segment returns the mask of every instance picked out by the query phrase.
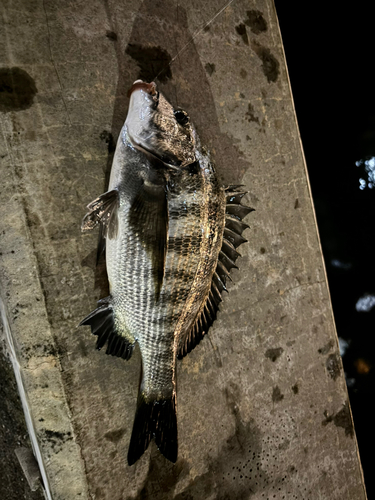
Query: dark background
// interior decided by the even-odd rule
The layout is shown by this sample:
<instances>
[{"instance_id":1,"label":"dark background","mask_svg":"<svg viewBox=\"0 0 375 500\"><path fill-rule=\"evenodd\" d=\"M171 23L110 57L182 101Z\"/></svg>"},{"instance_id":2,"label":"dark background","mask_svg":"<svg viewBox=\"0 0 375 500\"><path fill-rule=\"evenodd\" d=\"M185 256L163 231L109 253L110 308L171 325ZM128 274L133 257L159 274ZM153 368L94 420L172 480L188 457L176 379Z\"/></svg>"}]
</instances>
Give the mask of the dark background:
<instances>
[{"instance_id":1,"label":"dark background","mask_svg":"<svg viewBox=\"0 0 375 500\"><path fill-rule=\"evenodd\" d=\"M375 37L373 8L358 2L348 10L343 3L333 5L275 0L297 114L310 180L328 277L336 324L341 346L344 346L343 362L369 500L375 499L375 480L373 472L374 422L372 406L375 394L374 378L375 360L374 350L375 338L375 306L368 311L356 311L357 300L366 295L375 295L375 243L374 239L375 187L366 186L361 191L359 179L368 180L365 164L356 167L356 162L375 157Z\"/></svg>"}]
</instances>

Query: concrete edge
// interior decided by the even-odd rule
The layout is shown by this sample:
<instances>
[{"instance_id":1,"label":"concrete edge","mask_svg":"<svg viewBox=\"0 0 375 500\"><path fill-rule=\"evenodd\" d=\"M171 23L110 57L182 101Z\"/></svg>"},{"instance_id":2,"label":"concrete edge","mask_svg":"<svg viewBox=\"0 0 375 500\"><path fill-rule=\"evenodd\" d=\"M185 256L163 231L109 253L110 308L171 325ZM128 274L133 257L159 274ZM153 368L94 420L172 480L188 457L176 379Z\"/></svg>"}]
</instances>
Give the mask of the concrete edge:
<instances>
[{"instance_id":1,"label":"concrete edge","mask_svg":"<svg viewBox=\"0 0 375 500\"><path fill-rule=\"evenodd\" d=\"M340 352L338 337L335 319L333 311L327 272L323 252L320 236L318 223L314 204L311 185L307 165L305 154L299 127L290 78L285 50L276 7L274 0L272 0L272 3L278 31L281 42L281 47L285 63L285 68L287 80L296 127L298 133L298 137L306 178L311 205L312 212L316 228L316 234L320 252L322 263L323 273L324 273L330 305L330 309L334 330L336 334L335 338L337 350ZM345 387L350 415L354 431L354 435L359 467L362 481L365 498L367 499L367 495L364 478L363 470L361 462L357 438L355 431L355 427L350 402L349 396L346 384ZM344 369L341 356L340 357L341 371L344 375Z\"/></svg>"}]
</instances>

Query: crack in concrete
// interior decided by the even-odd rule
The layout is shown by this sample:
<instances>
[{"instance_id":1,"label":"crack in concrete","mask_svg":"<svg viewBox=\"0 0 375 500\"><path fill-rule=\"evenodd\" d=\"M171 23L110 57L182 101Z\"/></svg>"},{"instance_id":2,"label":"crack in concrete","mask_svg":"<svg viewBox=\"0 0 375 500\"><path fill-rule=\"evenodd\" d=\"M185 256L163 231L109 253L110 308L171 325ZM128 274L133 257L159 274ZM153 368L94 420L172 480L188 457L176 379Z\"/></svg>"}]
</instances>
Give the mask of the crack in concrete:
<instances>
[{"instance_id":1,"label":"crack in concrete","mask_svg":"<svg viewBox=\"0 0 375 500\"><path fill-rule=\"evenodd\" d=\"M325 280L319 280L321 281L317 281L310 283L305 283L299 284L293 287L283 290L283 293L289 292L296 289L301 288L306 288L320 284L325 283Z\"/></svg>"},{"instance_id":2,"label":"crack in concrete","mask_svg":"<svg viewBox=\"0 0 375 500\"><path fill-rule=\"evenodd\" d=\"M172 58L167 67L171 66L175 60L179 57L196 38L198 36L221 14L223 12L235 1L231 0L225 4L214 16L199 29L195 32L189 41L178 51L176 55ZM155 80L164 72L166 68L164 68L155 76L154 80Z\"/></svg>"},{"instance_id":3,"label":"crack in concrete","mask_svg":"<svg viewBox=\"0 0 375 500\"><path fill-rule=\"evenodd\" d=\"M45 6L45 0L43 0L42 4L46 19L47 30L48 34L48 44L51 62L54 68L59 84L61 92L61 97L65 108L69 123L72 127L72 122L69 114L68 109L66 102L64 98L63 87L61 81L60 76L58 72L57 67L53 58L51 44L51 36L48 18L47 12Z\"/></svg>"}]
</instances>

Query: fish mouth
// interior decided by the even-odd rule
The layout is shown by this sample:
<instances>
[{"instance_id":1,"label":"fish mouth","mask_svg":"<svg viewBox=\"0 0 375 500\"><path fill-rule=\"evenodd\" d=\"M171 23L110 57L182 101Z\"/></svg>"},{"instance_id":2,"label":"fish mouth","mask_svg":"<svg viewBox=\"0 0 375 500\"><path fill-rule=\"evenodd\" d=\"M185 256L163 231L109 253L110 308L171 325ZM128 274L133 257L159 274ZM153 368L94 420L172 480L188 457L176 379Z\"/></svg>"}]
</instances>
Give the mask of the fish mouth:
<instances>
[{"instance_id":1,"label":"fish mouth","mask_svg":"<svg viewBox=\"0 0 375 500\"><path fill-rule=\"evenodd\" d=\"M181 161L177 164L170 163L166 158L159 155L155 152L147 148L136 141L131 136L128 130L128 137L133 147L141 151L147 156L154 160L155 160L160 164L162 164L162 166L170 168L174 170L180 170L181 166Z\"/></svg>"},{"instance_id":2,"label":"fish mouth","mask_svg":"<svg viewBox=\"0 0 375 500\"><path fill-rule=\"evenodd\" d=\"M134 91L139 90L143 90L147 93L153 96L157 95L156 86L155 82L149 82L151 83L144 82L141 80L136 80L128 91L127 96L129 99L131 95Z\"/></svg>"}]
</instances>

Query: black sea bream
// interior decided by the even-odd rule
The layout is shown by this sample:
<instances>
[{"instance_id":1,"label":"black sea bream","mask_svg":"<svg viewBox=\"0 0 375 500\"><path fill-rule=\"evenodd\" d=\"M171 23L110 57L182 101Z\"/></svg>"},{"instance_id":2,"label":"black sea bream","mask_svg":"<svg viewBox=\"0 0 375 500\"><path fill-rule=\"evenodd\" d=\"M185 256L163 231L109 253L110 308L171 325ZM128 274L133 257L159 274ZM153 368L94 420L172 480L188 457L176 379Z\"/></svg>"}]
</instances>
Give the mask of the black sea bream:
<instances>
[{"instance_id":1,"label":"black sea bream","mask_svg":"<svg viewBox=\"0 0 375 500\"><path fill-rule=\"evenodd\" d=\"M235 186L224 189L218 183L212 162L202 146L186 112L173 107L157 89L155 83L146 84L138 79L129 91L130 101L128 115L119 137L113 163L108 191L88 205L89 211L82 223L83 231L91 229L100 223L106 242L106 262L110 288L110 296L98 302L98 308L82 321L80 325L91 325L92 333L98 336L96 347L100 349L107 343L106 353L129 360L136 342L139 346L142 358L142 375L134 424L128 454L128 465L134 464L144 452L153 437L162 454L173 463L177 460L176 379L176 360L183 357L197 345L213 323L229 273L239 255L236 248L246 240L242 237L243 230L248 227L241 219L252 210L240 204L243 193Z\"/></svg>"}]
</instances>

